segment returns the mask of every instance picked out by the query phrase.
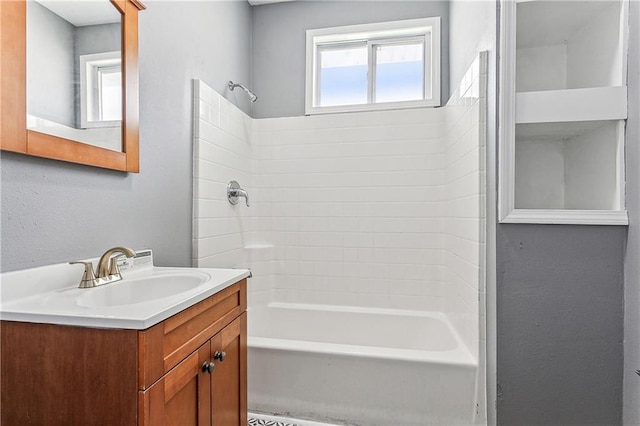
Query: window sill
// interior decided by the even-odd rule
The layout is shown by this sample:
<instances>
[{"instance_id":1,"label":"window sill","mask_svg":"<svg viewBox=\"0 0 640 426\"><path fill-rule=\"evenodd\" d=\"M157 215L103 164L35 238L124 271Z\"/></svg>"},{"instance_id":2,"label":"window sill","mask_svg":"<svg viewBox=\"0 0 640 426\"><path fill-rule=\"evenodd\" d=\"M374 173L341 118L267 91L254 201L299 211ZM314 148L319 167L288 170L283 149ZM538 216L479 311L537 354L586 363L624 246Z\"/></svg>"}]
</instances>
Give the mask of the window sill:
<instances>
[{"instance_id":1,"label":"window sill","mask_svg":"<svg viewBox=\"0 0 640 426\"><path fill-rule=\"evenodd\" d=\"M413 101L391 102L371 104L351 105L332 106L320 107L315 107L307 105L305 109L305 115L333 114L336 113L361 112L387 110L394 110L414 108L436 107L440 107L440 102L436 100L421 100L419 101Z\"/></svg>"}]
</instances>

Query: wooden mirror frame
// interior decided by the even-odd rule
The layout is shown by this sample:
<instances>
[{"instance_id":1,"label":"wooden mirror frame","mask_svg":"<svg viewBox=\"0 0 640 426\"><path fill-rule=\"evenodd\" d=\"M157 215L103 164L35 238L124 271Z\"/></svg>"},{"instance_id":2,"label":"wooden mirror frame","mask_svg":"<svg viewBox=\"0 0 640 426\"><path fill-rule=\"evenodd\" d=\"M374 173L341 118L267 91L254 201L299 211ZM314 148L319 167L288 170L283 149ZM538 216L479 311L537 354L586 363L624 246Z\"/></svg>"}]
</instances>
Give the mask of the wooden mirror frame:
<instances>
[{"instance_id":1,"label":"wooden mirror frame","mask_svg":"<svg viewBox=\"0 0 640 426\"><path fill-rule=\"evenodd\" d=\"M122 68L123 92L122 153L67 139L26 129L27 106L26 101L26 26L27 22L26 9L26 0L0 1L0 149L40 157L128 172L139 172L139 116L138 93L138 11L146 7L137 0L109 0L122 15Z\"/></svg>"}]
</instances>

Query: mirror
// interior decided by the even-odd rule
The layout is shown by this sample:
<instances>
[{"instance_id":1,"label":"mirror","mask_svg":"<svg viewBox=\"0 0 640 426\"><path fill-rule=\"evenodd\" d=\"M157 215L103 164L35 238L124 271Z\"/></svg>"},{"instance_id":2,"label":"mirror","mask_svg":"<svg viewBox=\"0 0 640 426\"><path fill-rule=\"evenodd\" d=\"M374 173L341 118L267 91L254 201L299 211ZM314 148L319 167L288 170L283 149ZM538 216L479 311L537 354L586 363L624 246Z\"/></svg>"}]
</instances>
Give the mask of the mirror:
<instances>
[{"instance_id":1,"label":"mirror","mask_svg":"<svg viewBox=\"0 0 640 426\"><path fill-rule=\"evenodd\" d=\"M0 2L0 59L0 148L4 150L124 171L139 172L138 138L137 12L145 7L136 0L22 0L9 2Z\"/></svg>"},{"instance_id":2,"label":"mirror","mask_svg":"<svg viewBox=\"0 0 640 426\"><path fill-rule=\"evenodd\" d=\"M122 123L121 15L108 0L75 2L71 1L32 0L27 2L27 129L116 151L122 151L121 127Z\"/></svg>"}]
</instances>

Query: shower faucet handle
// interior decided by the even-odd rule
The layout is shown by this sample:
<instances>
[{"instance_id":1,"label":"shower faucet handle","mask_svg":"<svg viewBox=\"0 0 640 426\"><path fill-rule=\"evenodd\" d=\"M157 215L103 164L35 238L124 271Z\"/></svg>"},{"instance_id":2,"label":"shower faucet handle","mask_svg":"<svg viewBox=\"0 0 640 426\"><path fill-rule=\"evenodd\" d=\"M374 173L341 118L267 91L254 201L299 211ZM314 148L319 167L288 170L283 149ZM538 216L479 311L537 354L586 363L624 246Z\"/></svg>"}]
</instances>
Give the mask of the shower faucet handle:
<instances>
[{"instance_id":1,"label":"shower faucet handle","mask_svg":"<svg viewBox=\"0 0 640 426\"><path fill-rule=\"evenodd\" d=\"M248 207L250 206L249 201L249 196L247 192L241 188L237 181L233 180L228 183L227 188L227 195L229 202L233 205L239 204L238 198L243 197L245 198L246 206Z\"/></svg>"}]
</instances>

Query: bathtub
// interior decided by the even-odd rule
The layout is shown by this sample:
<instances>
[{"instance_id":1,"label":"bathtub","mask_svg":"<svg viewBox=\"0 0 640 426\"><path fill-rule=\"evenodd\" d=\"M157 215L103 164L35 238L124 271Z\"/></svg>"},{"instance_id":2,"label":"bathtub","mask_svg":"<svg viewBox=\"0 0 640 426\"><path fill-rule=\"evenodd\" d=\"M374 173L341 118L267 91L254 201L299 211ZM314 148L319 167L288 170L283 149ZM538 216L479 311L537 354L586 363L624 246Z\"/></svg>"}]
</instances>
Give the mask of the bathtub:
<instances>
[{"instance_id":1,"label":"bathtub","mask_svg":"<svg viewBox=\"0 0 640 426\"><path fill-rule=\"evenodd\" d=\"M248 314L248 350L249 410L258 412L287 415L294 418L311 419L341 424L398 426L411 425L465 425L473 423L475 407L475 382L477 363L443 314L329 306L273 303L265 307L250 308Z\"/></svg>"}]
</instances>

